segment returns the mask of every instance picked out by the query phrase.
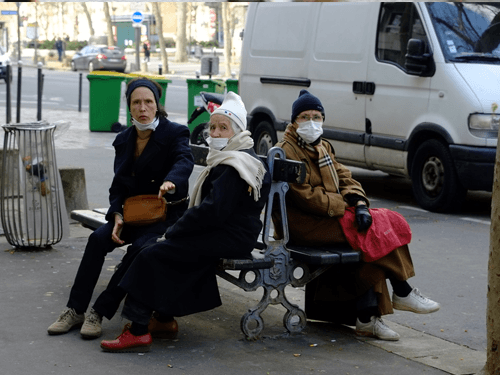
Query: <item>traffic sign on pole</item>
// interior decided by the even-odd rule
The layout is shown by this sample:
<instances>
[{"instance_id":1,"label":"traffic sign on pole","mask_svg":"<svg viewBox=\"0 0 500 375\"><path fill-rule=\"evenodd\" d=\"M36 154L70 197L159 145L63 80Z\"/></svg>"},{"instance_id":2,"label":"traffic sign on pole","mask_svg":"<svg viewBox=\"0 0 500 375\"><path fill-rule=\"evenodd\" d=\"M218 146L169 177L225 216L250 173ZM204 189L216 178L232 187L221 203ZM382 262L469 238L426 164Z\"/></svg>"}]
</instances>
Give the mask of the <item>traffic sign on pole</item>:
<instances>
[{"instance_id":1,"label":"traffic sign on pole","mask_svg":"<svg viewBox=\"0 0 500 375\"><path fill-rule=\"evenodd\" d=\"M137 11L132 14L132 21L137 24L142 22L143 20L143 14L141 12Z\"/></svg>"}]
</instances>

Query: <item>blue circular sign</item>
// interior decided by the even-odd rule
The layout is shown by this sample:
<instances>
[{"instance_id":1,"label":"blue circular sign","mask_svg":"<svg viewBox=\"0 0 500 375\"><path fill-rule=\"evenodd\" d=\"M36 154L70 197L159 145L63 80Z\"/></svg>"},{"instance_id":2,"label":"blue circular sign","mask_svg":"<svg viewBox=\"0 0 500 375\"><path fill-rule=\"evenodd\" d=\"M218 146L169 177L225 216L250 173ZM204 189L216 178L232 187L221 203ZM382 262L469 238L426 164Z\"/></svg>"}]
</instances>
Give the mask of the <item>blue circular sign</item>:
<instances>
[{"instance_id":1,"label":"blue circular sign","mask_svg":"<svg viewBox=\"0 0 500 375\"><path fill-rule=\"evenodd\" d=\"M132 14L132 21L135 23L141 23L143 20L143 14L141 12L137 11Z\"/></svg>"}]
</instances>

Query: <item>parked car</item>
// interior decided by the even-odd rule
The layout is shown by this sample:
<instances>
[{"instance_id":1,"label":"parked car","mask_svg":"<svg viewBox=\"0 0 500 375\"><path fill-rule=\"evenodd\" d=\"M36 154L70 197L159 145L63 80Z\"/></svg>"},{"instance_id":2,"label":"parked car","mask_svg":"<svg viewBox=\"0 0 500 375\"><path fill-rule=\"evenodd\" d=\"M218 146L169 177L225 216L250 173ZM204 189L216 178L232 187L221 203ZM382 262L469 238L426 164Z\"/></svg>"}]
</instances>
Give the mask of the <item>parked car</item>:
<instances>
[{"instance_id":1,"label":"parked car","mask_svg":"<svg viewBox=\"0 0 500 375\"><path fill-rule=\"evenodd\" d=\"M4 79L6 83L7 81L7 64L10 63L10 59L3 48L4 47L0 47L0 79ZM12 72L10 79L12 83Z\"/></svg>"},{"instance_id":2,"label":"parked car","mask_svg":"<svg viewBox=\"0 0 500 375\"><path fill-rule=\"evenodd\" d=\"M73 56L71 63L72 70L75 71L79 69L88 69L90 73L95 70L111 70L120 72L124 72L127 64L126 56L122 50L114 46L96 45L90 45L83 48Z\"/></svg>"}]
</instances>

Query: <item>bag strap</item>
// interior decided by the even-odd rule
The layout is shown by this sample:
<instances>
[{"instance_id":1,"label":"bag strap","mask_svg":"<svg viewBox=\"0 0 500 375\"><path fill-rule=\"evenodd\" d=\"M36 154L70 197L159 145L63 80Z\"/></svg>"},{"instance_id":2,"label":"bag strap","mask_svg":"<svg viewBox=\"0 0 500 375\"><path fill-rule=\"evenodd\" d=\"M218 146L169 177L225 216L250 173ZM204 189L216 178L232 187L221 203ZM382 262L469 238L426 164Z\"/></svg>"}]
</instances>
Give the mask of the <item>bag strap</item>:
<instances>
[{"instance_id":1,"label":"bag strap","mask_svg":"<svg viewBox=\"0 0 500 375\"><path fill-rule=\"evenodd\" d=\"M189 195L185 197L180 200L171 202L167 202L167 206L168 205L172 206L177 205L186 201L190 199Z\"/></svg>"}]
</instances>

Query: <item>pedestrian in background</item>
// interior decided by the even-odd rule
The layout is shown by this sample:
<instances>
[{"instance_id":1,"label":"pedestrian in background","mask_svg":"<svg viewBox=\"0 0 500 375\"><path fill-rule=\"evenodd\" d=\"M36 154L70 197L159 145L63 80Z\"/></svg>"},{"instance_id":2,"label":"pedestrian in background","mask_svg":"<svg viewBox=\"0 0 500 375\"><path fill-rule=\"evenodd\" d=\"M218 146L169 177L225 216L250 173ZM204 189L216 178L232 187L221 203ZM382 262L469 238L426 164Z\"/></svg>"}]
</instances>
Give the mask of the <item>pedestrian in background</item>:
<instances>
[{"instance_id":1,"label":"pedestrian in background","mask_svg":"<svg viewBox=\"0 0 500 375\"><path fill-rule=\"evenodd\" d=\"M145 62L150 62L150 44L149 40L146 40L143 45L144 54L145 58L144 59Z\"/></svg>"},{"instance_id":2,"label":"pedestrian in background","mask_svg":"<svg viewBox=\"0 0 500 375\"><path fill-rule=\"evenodd\" d=\"M62 61L63 47L63 43L60 37L56 40L55 47L57 49L58 55L58 61L60 62Z\"/></svg>"}]
</instances>

